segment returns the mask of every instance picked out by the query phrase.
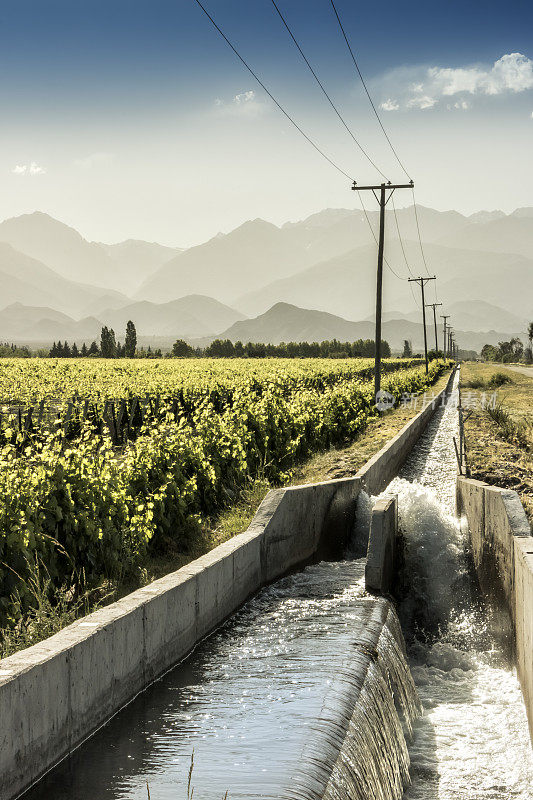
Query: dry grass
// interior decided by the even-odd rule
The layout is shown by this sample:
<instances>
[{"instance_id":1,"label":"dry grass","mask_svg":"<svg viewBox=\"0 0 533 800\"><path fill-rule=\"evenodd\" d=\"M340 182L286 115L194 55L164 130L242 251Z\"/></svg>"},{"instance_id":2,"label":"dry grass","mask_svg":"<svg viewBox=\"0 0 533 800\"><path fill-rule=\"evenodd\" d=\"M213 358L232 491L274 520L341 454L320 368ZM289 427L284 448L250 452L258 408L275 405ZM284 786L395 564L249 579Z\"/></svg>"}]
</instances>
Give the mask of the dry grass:
<instances>
[{"instance_id":1,"label":"dry grass","mask_svg":"<svg viewBox=\"0 0 533 800\"><path fill-rule=\"evenodd\" d=\"M472 416L466 421L465 430L471 476L490 484L517 490L533 528L533 378L496 364L465 363L461 370L461 393L463 405L474 406ZM478 406L484 392L488 400L496 390L495 408L482 409ZM492 388L495 384L500 384L498 389Z\"/></svg>"}]
</instances>

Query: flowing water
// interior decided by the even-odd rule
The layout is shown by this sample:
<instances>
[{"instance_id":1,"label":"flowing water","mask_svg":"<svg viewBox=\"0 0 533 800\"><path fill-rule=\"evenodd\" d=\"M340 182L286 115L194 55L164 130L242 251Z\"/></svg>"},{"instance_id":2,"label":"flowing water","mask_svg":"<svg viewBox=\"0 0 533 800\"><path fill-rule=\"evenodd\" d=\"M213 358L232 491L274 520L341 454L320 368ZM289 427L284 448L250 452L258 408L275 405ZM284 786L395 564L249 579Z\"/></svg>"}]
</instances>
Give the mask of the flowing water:
<instances>
[{"instance_id":1,"label":"flowing water","mask_svg":"<svg viewBox=\"0 0 533 800\"><path fill-rule=\"evenodd\" d=\"M222 800L227 789L229 800L264 798L298 800L351 797L355 800L401 798L408 775L409 760L402 724L409 729L420 708L403 651L403 641L396 612L387 601L365 595L363 558L332 563L322 561L265 589L179 665L119 713L109 723L28 793L28 800L147 799L147 782L152 800L186 800L188 776L193 749L194 763L191 785L198 800Z\"/></svg>"},{"instance_id":2,"label":"flowing water","mask_svg":"<svg viewBox=\"0 0 533 800\"><path fill-rule=\"evenodd\" d=\"M193 750L193 800L221 800L228 789L228 800L400 800L412 776L405 800L497 800L530 798L533 772L525 713L515 673L489 627L469 572L464 539L454 515L455 465L452 436L456 433L457 413L450 405L439 409L399 477L387 488L399 495L401 523L405 533L405 578L399 609L413 675L424 709L421 719L416 691L403 654L398 617L387 600L369 597L364 590L364 560L346 555L346 561L313 565L263 590L190 656L130 704L24 797L28 800L145 800L149 783L151 800L185 800ZM363 495L358 506L358 528L364 532L370 500ZM414 730L408 753L405 736Z\"/></svg>"},{"instance_id":3,"label":"flowing water","mask_svg":"<svg viewBox=\"0 0 533 800\"><path fill-rule=\"evenodd\" d=\"M415 725L410 751L412 784L405 796L407 800L530 800L533 796L533 759L524 706L517 678L501 639L491 627L491 613L481 603L479 593L470 573L465 537L454 514L456 469L453 436L457 434L456 394L447 405L439 410L399 475L386 490L399 495L400 522L405 538L405 591L399 606L400 617L407 642L411 669L424 709L423 716Z\"/></svg>"}]
</instances>

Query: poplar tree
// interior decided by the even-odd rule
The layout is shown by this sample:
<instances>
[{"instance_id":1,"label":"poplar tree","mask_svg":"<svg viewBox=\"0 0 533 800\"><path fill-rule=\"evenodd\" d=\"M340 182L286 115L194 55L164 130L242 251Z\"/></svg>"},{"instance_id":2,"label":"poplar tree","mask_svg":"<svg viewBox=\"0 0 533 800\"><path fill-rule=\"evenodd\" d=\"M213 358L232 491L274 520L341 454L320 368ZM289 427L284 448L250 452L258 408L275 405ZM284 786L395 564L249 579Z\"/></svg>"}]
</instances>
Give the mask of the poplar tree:
<instances>
[{"instance_id":1,"label":"poplar tree","mask_svg":"<svg viewBox=\"0 0 533 800\"><path fill-rule=\"evenodd\" d=\"M136 329L133 321L129 320L126 327L125 343L124 347L125 353L125 358L134 358L136 350L137 338Z\"/></svg>"}]
</instances>

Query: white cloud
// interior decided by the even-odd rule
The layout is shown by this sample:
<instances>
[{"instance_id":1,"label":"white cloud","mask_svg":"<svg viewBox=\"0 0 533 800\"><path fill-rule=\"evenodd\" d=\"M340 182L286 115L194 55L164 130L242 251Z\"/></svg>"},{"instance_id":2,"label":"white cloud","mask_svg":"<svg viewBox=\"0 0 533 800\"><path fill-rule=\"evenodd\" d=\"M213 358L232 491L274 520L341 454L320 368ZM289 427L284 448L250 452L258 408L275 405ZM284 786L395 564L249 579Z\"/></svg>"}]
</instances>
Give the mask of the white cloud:
<instances>
[{"instance_id":1,"label":"white cloud","mask_svg":"<svg viewBox=\"0 0 533 800\"><path fill-rule=\"evenodd\" d=\"M433 67L428 70L428 80L443 95L448 96L463 92L471 94L477 94L496 95L508 92L518 93L533 88L533 61L521 53L511 53L503 56L495 62L491 68L487 69L476 67L454 69Z\"/></svg>"},{"instance_id":2,"label":"white cloud","mask_svg":"<svg viewBox=\"0 0 533 800\"><path fill-rule=\"evenodd\" d=\"M89 170L98 167L107 167L112 163L115 157L112 153L101 151L97 151L83 158L77 159L74 162L74 166L80 169Z\"/></svg>"},{"instance_id":3,"label":"white cloud","mask_svg":"<svg viewBox=\"0 0 533 800\"><path fill-rule=\"evenodd\" d=\"M411 98L407 103L407 108L411 108L426 109L434 107L438 101L435 98L428 95L422 95L415 97Z\"/></svg>"},{"instance_id":4,"label":"white cloud","mask_svg":"<svg viewBox=\"0 0 533 800\"><path fill-rule=\"evenodd\" d=\"M520 53L510 53L502 56L491 65L479 65L455 67L405 67L394 70L386 76L381 87L383 94L398 97L395 101L385 100L380 107L387 111L389 102L393 102L401 107L414 110L432 108L446 98L457 98L456 102L450 102L444 106L448 110L469 110L471 103L467 96L494 96L506 94L515 94L533 89L533 60Z\"/></svg>"},{"instance_id":5,"label":"white cloud","mask_svg":"<svg viewBox=\"0 0 533 800\"><path fill-rule=\"evenodd\" d=\"M254 90L250 90L243 93L235 95L233 102L239 105L243 105L247 103L254 102L256 96Z\"/></svg>"},{"instance_id":6,"label":"white cloud","mask_svg":"<svg viewBox=\"0 0 533 800\"><path fill-rule=\"evenodd\" d=\"M219 98L216 99L214 104L217 109L221 112L229 115L255 117L259 116L267 110L268 106L265 102L258 100L255 91L250 90L236 94L229 103Z\"/></svg>"},{"instance_id":7,"label":"white cloud","mask_svg":"<svg viewBox=\"0 0 533 800\"><path fill-rule=\"evenodd\" d=\"M39 166L36 162L32 161L29 165L25 164L21 165L17 165L10 171L14 174L19 175L28 175L32 176L41 175L46 173L46 171L43 167Z\"/></svg>"},{"instance_id":8,"label":"white cloud","mask_svg":"<svg viewBox=\"0 0 533 800\"><path fill-rule=\"evenodd\" d=\"M46 170L38 165L37 166L36 162L31 162L30 166L29 167L29 174L33 176L34 175L45 174Z\"/></svg>"},{"instance_id":9,"label":"white cloud","mask_svg":"<svg viewBox=\"0 0 533 800\"><path fill-rule=\"evenodd\" d=\"M469 109L471 104L466 100L459 100L452 104L448 104L447 107L448 110L456 109L459 110L467 110Z\"/></svg>"},{"instance_id":10,"label":"white cloud","mask_svg":"<svg viewBox=\"0 0 533 800\"><path fill-rule=\"evenodd\" d=\"M380 104L380 108L386 111L397 111L400 107L398 102L390 98Z\"/></svg>"}]
</instances>

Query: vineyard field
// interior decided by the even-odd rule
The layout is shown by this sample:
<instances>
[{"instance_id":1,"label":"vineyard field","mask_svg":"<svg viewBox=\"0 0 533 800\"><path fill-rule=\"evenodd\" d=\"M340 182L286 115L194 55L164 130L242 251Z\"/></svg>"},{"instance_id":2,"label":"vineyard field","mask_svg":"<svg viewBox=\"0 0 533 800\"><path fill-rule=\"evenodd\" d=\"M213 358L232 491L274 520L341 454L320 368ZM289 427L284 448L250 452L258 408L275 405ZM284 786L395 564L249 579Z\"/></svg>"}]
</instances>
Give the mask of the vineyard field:
<instances>
[{"instance_id":1,"label":"vineyard field","mask_svg":"<svg viewBox=\"0 0 533 800\"><path fill-rule=\"evenodd\" d=\"M285 481L293 466L312 453L354 439L376 413L374 405L371 360L216 360L106 361L14 360L0 362L0 387L2 402L0 476L0 623L14 624L14 615L31 603L26 580L34 569L45 569L54 587L77 581L80 575L89 585L134 569L150 547L163 547L170 541L185 552L200 525L232 502L242 487L258 476L274 484ZM77 427L68 431L60 423L64 408L76 398L89 398L95 405L137 396L158 397L149 414L143 416L134 439L125 439L121 448L93 417L79 418ZM403 393L418 393L430 386L447 366L443 361L431 362L428 376L417 362L392 360L385 362L382 386L398 400ZM53 398L59 409L57 427L17 429L12 403L27 406Z\"/></svg>"},{"instance_id":2,"label":"vineyard field","mask_svg":"<svg viewBox=\"0 0 533 800\"><path fill-rule=\"evenodd\" d=\"M96 401L111 400L118 401L126 397L156 395L172 398L181 392L196 396L210 393L214 390L231 390L244 381L256 381L262 384L273 382L294 388L322 384L330 386L345 379L369 380L373 372L373 358L338 359L231 359L207 358L175 359L13 359L3 359L0 363L0 404L35 404L44 399L65 402L80 397ZM420 365L421 359L387 359L382 362L383 372L388 373Z\"/></svg>"}]
</instances>

